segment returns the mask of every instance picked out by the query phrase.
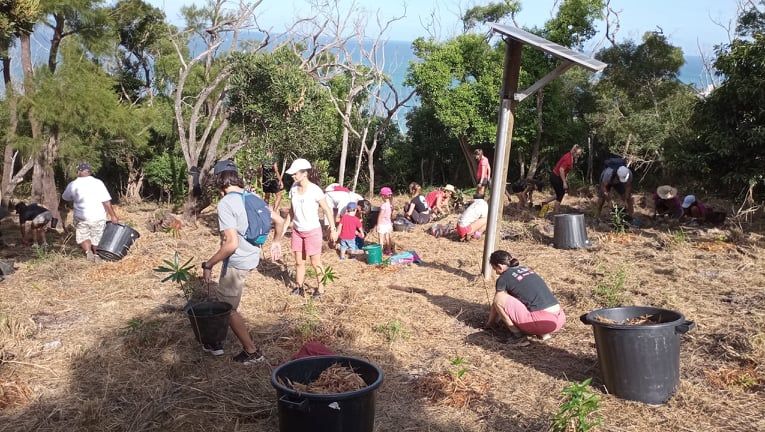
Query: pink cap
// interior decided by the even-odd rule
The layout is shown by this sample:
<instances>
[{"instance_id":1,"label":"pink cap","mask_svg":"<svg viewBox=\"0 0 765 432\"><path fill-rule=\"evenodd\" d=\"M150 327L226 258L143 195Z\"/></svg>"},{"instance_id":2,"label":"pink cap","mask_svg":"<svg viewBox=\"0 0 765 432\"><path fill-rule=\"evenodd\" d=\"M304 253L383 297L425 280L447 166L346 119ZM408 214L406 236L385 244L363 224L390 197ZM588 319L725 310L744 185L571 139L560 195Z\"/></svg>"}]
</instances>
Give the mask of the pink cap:
<instances>
[{"instance_id":1,"label":"pink cap","mask_svg":"<svg viewBox=\"0 0 765 432\"><path fill-rule=\"evenodd\" d=\"M380 190L380 195L383 196L392 196L392 189L388 187L382 187Z\"/></svg>"}]
</instances>

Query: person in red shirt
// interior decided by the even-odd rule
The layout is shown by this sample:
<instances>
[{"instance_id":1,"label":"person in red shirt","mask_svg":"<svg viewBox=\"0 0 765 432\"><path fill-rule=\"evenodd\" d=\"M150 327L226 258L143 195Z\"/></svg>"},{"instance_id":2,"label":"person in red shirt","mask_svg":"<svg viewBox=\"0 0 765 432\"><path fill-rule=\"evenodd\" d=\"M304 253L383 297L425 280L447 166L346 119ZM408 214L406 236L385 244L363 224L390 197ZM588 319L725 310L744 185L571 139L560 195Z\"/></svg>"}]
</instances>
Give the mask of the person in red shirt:
<instances>
[{"instance_id":1,"label":"person in red shirt","mask_svg":"<svg viewBox=\"0 0 765 432\"><path fill-rule=\"evenodd\" d=\"M574 145L571 150L563 155L556 164L553 169L550 178L550 182L556 196L541 204L546 205L554 200L556 201L554 211L556 214L560 212L560 208L563 198L568 191L568 187L567 176L582 153L582 149L578 145Z\"/></svg>"},{"instance_id":2,"label":"person in red shirt","mask_svg":"<svg viewBox=\"0 0 765 432\"><path fill-rule=\"evenodd\" d=\"M357 234L362 238L365 236L361 220L356 215L357 207L357 203L353 202L349 202L346 207L346 211L341 218L338 226L340 250L340 259L343 260L347 251L352 255L359 250L356 241Z\"/></svg>"},{"instance_id":3,"label":"person in red shirt","mask_svg":"<svg viewBox=\"0 0 765 432\"><path fill-rule=\"evenodd\" d=\"M440 216L448 214L448 204L451 197L455 190L454 186L448 183L445 187L434 190L430 192L426 195L426 201L428 205L432 210L435 216Z\"/></svg>"},{"instance_id":4,"label":"person in red shirt","mask_svg":"<svg viewBox=\"0 0 765 432\"><path fill-rule=\"evenodd\" d=\"M474 151L474 155L477 162L476 178L477 184L476 194L484 194L484 188L490 184L491 170L488 159L483 153L482 149L477 149Z\"/></svg>"}]
</instances>

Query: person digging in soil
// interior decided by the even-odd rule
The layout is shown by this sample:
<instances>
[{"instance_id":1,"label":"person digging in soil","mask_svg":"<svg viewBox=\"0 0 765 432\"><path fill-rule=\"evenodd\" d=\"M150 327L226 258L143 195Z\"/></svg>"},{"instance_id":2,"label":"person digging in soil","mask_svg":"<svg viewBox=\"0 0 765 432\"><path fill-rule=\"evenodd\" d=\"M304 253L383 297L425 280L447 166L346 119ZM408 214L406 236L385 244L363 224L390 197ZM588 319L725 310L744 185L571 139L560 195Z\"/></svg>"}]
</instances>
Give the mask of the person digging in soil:
<instances>
[{"instance_id":1,"label":"person digging in soil","mask_svg":"<svg viewBox=\"0 0 765 432\"><path fill-rule=\"evenodd\" d=\"M653 195L654 207L654 212L653 219L657 219L659 217L667 217L675 219L679 219L683 214L683 209L681 206L682 203L678 195L677 189L668 185L663 185L658 187Z\"/></svg>"},{"instance_id":2,"label":"person digging in soil","mask_svg":"<svg viewBox=\"0 0 765 432\"><path fill-rule=\"evenodd\" d=\"M533 335L542 340L550 339L552 333L559 331L565 323L566 317L556 298L541 277L529 268L521 265L517 259L512 257L509 252L502 250L497 250L490 255L490 264L499 277L496 282L496 292L486 325L488 329L498 322L504 323L514 336L518 338L528 335Z\"/></svg>"},{"instance_id":3,"label":"person digging in soil","mask_svg":"<svg viewBox=\"0 0 765 432\"><path fill-rule=\"evenodd\" d=\"M46 233L47 226L52 219L52 213L46 208L34 203L27 205L23 202L19 202L15 207L16 212L19 217L19 224L22 242L24 245L31 243L27 237L27 230L31 232L32 242L43 246L47 246Z\"/></svg>"},{"instance_id":4,"label":"person digging in soil","mask_svg":"<svg viewBox=\"0 0 765 432\"><path fill-rule=\"evenodd\" d=\"M633 172L625 165L617 167L613 166L608 166L601 172L598 190L598 196L597 209L594 216L599 218L606 201L611 199L612 190L614 190L619 194L626 204L627 214L631 217L634 212L634 208L632 195L633 185Z\"/></svg>"},{"instance_id":5,"label":"person digging in soil","mask_svg":"<svg viewBox=\"0 0 765 432\"><path fill-rule=\"evenodd\" d=\"M561 210L561 205L564 197L568 192L569 188L568 181L568 175L576 162L583 152L582 148L574 144L570 151L564 154L555 165L550 176L550 183L555 193L554 197L542 203L543 206L555 200L555 214L559 214Z\"/></svg>"},{"instance_id":6,"label":"person digging in soil","mask_svg":"<svg viewBox=\"0 0 765 432\"><path fill-rule=\"evenodd\" d=\"M209 284L212 280L212 269L219 262L223 263L216 295L219 300L231 304L233 308L229 320L229 325L244 349L232 359L235 363L250 364L262 361L264 357L251 338L243 318L237 310L248 273L259 265L261 254L261 248L247 241L244 237L249 225L247 213L242 196L245 184L231 161L223 164L219 163L214 167L215 183L222 197L217 206L218 220L221 238L220 247L211 258L202 263L204 281ZM271 247L271 258L276 261L281 259L282 252L280 240L283 234L283 218L275 211L271 211L271 218L274 228L274 237ZM222 343L218 345L203 345L204 350L216 356L224 355Z\"/></svg>"},{"instance_id":7,"label":"person digging in soil","mask_svg":"<svg viewBox=\"0 0 765 432\"><path fill-rule=\"evenodd\" d=\"M474 200L461 215L457 223L456 231L461 241L469 241L471 237L478 239L486 226L488 215L488 204L484 199L484 195L476 193L474 196Z\"/></svg>"}]
</instances>

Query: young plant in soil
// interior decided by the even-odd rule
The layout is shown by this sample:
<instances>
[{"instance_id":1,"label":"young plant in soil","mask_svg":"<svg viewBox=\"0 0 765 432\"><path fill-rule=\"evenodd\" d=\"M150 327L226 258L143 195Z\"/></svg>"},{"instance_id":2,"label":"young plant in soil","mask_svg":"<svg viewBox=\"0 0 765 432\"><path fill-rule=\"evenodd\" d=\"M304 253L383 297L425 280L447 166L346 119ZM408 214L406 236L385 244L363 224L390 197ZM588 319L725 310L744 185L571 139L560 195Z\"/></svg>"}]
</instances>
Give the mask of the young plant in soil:
<instances>
[{"instance_id":1,"label":"young plant in soil","mask_svg":"<svg viewBox=\"0 0 765 432\"><path fill-rule=\"evenodd\" d=\"M598 396L590 391L589 387L591 382L591 377L579 383L573 383L563 389L562 392L566 399L560 406L558 411L555 416L551 428L551 432L586 432L592 430L602 423L602 418L594 413L599 410L599 404L600 400Z\"/></svg>"},{"instance_id":2,"label":"young plant in soil","mask_svg":"<svg viewBox=\"0 0 765 432\"><path fill-rule=\"evenodd\" d=\"M332 283L339 278L334 270L331 266L325 266L323 271L318 273L318 278L322 285L326 286ZM308 268L306 271L306 275L309 277L317 277L317 272L312 268Z\"/></svg>"},{"instance_id":3,"label":"young plant in soil","mask_svg":"<svg viewBox=\"0 0 765 432\"><path fill-rule=\"evenodd\" d=\"M164 265L155 268L154 271L160 273L169 273L161 282L171 281L177 283L184 296L187 300L191 300L195 290L191 284L189 283L193 276L191 271L195 266L191 263L193 257L184 263L181 264L180 254L176 251L173 256L172 260L163 260Z\"/></svg>"},{"instance_id":4,"label":"young plant in soil","mask_svg":"<svg viewBox=\"0 0 765 432\"><path fill-rule=\"evenodd\" d=\"M625 267L620 267L617 271L608 273L601 279L593 290L593 293L600 303L601 303L606 307L616 307L620 305L624 302L624 295L627 273Z\"/></svg>"},{"instance_id":5,"label":"young plant in soil","mask_svg":"<svg viewBox=\"0 0 765 432\"><path fill-rule=\"evenodd\" d=\"M461 380L465 375L468 371L468 363L466 359L460 356L456 356L450 360L450 364L452 367L451 373L453 377L457 380Z\"/></svg>"},{"instance_id":6,"label":"young plant in soil","mask_svg":"<svg viewBox=\"0 0 765 432\"><path fill-rule=\"evenodd\" d=\"M625 209L613 203L613 207L611 213L611 225L616 232L621 233L625 233L629 227L628 216Z\"/></svg>"},{"instance_id":7,"label":"young plant in soil","mask_svg":"<svg viewBox=\"0 0 765 432\"><path fill-rule=\"evenodd\" d=\"M397 340L402 339L408 339L409 333L404 326L402 322L396 319L397 320L392 320L382 325L374 327L374 331L383 335L390 344Z\"/></svg>"}]
</instances>

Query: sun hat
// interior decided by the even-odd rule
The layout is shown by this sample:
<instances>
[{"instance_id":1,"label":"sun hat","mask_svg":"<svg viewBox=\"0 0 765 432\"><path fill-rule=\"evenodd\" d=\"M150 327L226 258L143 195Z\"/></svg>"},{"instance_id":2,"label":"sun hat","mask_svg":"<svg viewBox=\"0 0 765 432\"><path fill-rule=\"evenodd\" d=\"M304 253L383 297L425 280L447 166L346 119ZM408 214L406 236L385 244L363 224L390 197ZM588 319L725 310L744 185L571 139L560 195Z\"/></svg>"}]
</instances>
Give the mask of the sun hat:
<instances>
[{"instance_id":1,"label":"sun hat","mask_svg":"<svg viewBox=\"0 0 765 432\"><path fill-rule=\"evenodd\" d=\"M291 165L287 170L286 173L290 175L294 174L301 170L307 170L311 169L311 163L307 160L302 158L298 158L293 161Z\"/></svg>"},{"instance_id":2,"label":"sun hat","mask_svg":"<svg viewBox=\"0 0 765 432\"><path fill-rule=\"evenodd\" d=\"M92 172L92 168L90 164L86 162L82 162L78 164L77 169L78 173L80 171L87 171Z\"/></svg>"},{"instance_id":3,"label":"sun hat","mask_svg":"<svg viewBox=\"0 0 765 432\"><path fill-rule=\"evenodd\" d=\"M684 199L681 207L686 209L688 208L696 202L696 197L693 195L687 195Z\"/></svg>"},{"instance_id":4,"label":"sun hat","mask_svg":"<svg viewBox=\"0 0 765 432\"><path fill-rule=\"evenodd\" d=\"M380 191L380 195L383 196L392 196L392 189L389 187L382 187Z\"/></svg>"},{"instance_id":5,"label":"sun hat","mask_svg":"<svg viewBox=\"0 0 765 432\"><path fill-rule=\"evenodd\" d=\"M630 178L631 171L626 166L622 166L617 169L617 175L621 183L626 183Z\"/></svg>"},{"instance_id":6,"label":"sun hat","mask_svg":"<svg viewBox=\"0 0 765 432\"><path fill-rule=\"evenodd\" d=\"M453 185L449 184L448 184L444 187L444 191L448 191L452 193L455 193L455 189Z\"/></svg>"},{"instance_id":7,"label":"sun hat","mask_svg":"<svg viewBox=\"0 0 765 432\"><path fill-rule=\"evenodd\" d=\"M349 202L346 207L346 210L350 211L358 209L357 208L357 203L353 202Z\"/></svg>"},{"instance_id":8,"label":"sun hat","mask_svg":"<svg viewBox=\"0 0 765 432\"><path fill-rule=\"evenodd\" d=\"M677 197L677 189L671 186L667 185L662 185L657 188L656 192L660 199L671 199Z\"/></svg>"},{"instance_id":9,"label":"sun hat","mask_svg":"<svg viewBox=\"0 0 765 432\"><path fill-rule=\"evenodd\" d=\"M229 159L221 160L216 163L213 170L214 176L226 171L232 171L237 172L237 168L234 162Z\"/></svg>"}]
</instances>

